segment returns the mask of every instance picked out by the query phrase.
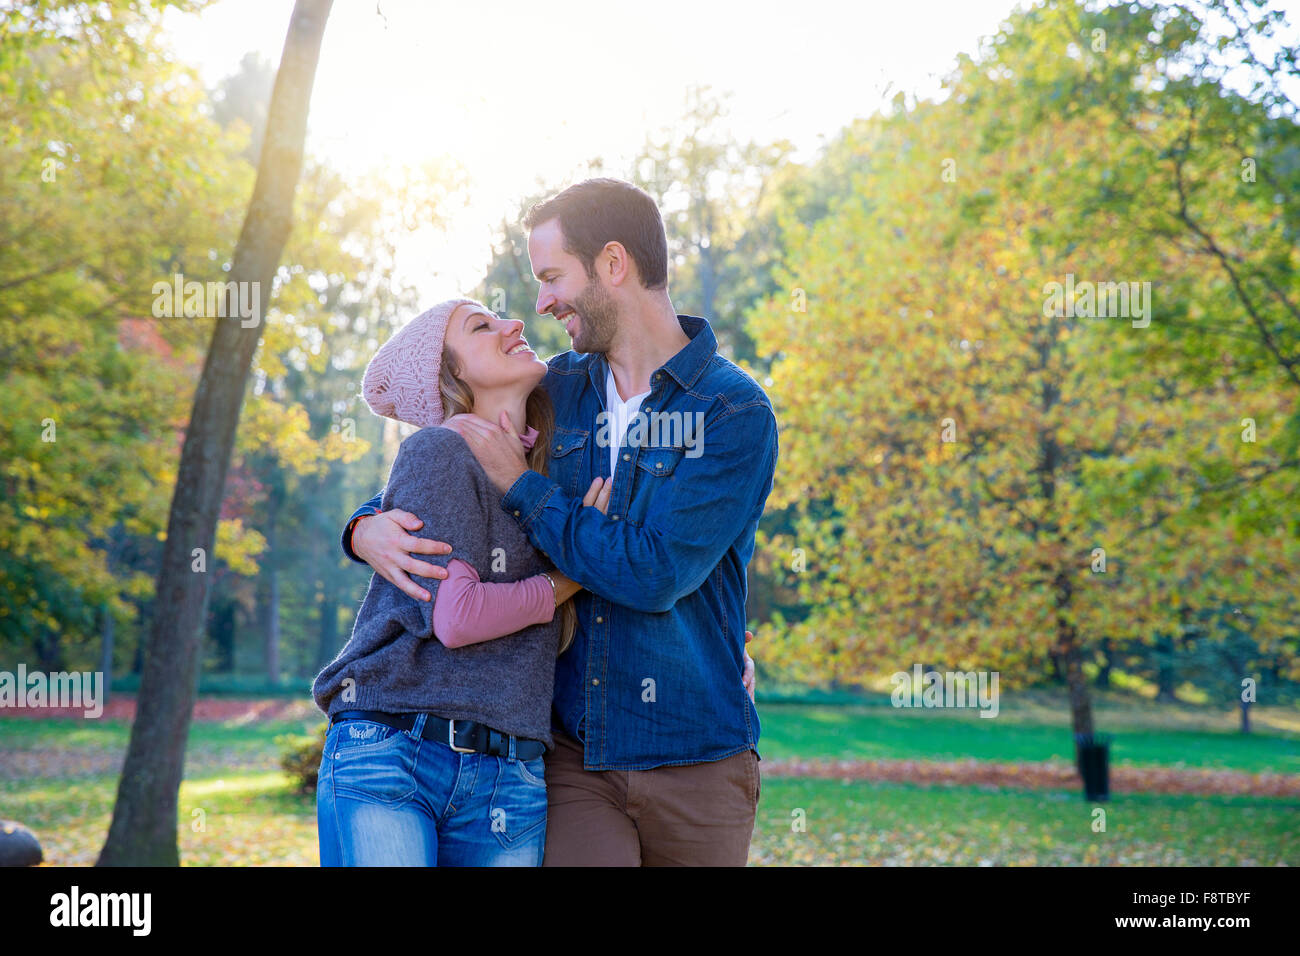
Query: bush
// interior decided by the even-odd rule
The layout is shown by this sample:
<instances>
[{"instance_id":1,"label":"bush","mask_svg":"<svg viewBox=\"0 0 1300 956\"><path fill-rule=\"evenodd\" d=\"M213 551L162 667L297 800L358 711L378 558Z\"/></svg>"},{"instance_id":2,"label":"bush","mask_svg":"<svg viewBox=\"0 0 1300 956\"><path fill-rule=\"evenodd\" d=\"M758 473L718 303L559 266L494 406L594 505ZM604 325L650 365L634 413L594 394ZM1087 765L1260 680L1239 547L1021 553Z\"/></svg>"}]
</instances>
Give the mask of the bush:
<instances>
[{"instance_id":1,"label":"bush","mask_svg":"<svg viewBox=\"0 0 1300 956\"><path fill-rule=\"evenodd\" d=\"M294 792L306 794L315 793L319 769L322 760L323 750L328 725L322 725L317 735L297 734L287 734L276 737L275 741L281 748L280 766L294 780Z\"/></svg>"}]
</instances>

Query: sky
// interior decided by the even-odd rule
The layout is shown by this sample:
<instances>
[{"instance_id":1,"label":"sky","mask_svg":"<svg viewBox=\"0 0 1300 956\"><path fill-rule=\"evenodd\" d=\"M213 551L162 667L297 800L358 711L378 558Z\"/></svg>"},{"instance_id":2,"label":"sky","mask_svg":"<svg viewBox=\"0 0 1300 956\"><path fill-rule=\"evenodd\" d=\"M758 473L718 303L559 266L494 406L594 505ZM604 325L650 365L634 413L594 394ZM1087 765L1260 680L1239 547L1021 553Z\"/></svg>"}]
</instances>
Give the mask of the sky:
<instances>
[{"instance_id":1,"label":"sky","mask_svg":"<svg viewBox=\"0 0 1300 956\"><path fill-rule=\"evenodd\" d=\"M450 297L477 284L489 259L495 227L541 184L560 186L586 177L591 159L600 157L608 173L619 175L650 133L671 125L684 112L687 87L700 83L730 95L725 122L741 140L789 139L805 161L855 117L869 115L898 90L932 94L960 51L972 52L1015 6L1010 0L961 0L957 2L712 2L665 0L649 5L570 0L563 3L441 3L376 0L335 0L325 34L309 118L308 150L338 168L357 175L396 175L401 166L444 154L463 165L470 178L470 201L443 235L413 239L400 264L425 296ZM165 23L178 58L196 67L209 87L236 70L245 52L256 51L277 65L293 3L289 0L221 0L196 17L169 10Z\"/></svg>"},{"instance_id":2,"label":"sky","mask_svg":"<svg viewBox=\"0 0 1300 956\"><path fill-rule=\"evenodd\" d=\"M326 29L311 107L307 150L344 172L393 177L401 167L444 155L464 166L470 178L470 200L443 235L413 238L399 264L425 296L444 298L467 291L477 284L490 257L495 227L541 184L557 187L586 177L592 158L603 158L606 173L620 176L649 133L671 125L684 111L686 89L699 83L730 95L725 123L740 141L788 139L805 161L852 119L869 115L900 90L919 96L934 95L959 52L973 53L1015 7L1014 0L802 1L659 0L651 5L572 0L547 4L512 0L457 4L423 0L335 0ZM169 12L164 22L179 59L196 67L209 87L236 70L245 52L256 51L278 65L293 0L220 0L198 16Z\"/></svg>"}]
</instances>

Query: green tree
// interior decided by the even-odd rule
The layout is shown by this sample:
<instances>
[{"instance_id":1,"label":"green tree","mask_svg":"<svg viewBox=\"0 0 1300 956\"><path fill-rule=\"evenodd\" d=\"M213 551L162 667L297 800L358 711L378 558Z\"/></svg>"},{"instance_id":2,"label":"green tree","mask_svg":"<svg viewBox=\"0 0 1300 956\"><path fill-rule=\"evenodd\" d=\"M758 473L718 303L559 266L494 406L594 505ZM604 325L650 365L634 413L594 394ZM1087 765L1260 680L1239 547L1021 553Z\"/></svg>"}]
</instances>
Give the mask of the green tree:
<instances>
[{"instance_id":1,"label":"green tree","mask_svg":"<svg viewBox=\"0 0 1300 956\"><path fill-rule=\"evenodd\" d=\"M1016 15L975 60L962 61L941 102L903 107L854 131L861 162L848 192L814 227L790 231L782 285L806 292L806 310L789 294L770 299L753 317L759 351L779 356L771 368L779 419L792 436L772 503L797 510L796 531L771 538L772 559L784 567L796 546L806 553L808 571L789 575L814 613L787 631L779 661L806 676L861 678L868 667L904 669L914 661L1001 671L1010 682L1026 683L1055 658L1065 675L1076 734L1093 733L1091 699L1083 668L1102 639L1145 640L1182 626L1181 604L1207 608L1230 600L1250 610L1259 636L1274 642L1295 631L1295 547L1240 520L1210 521L1195 509L1205 502L1230 503L1254 455L1277 456L1278 437L1244 449L1224 406L1285 410L1290 399L1267 374L1230 381L1188 375L1182 354L1160 346L1138 314L1093 319L1078 296L1050 294L1053 282L1149 280L1161 292L1159 318L1181 315L1214 282L1190 251L1152 245L1128 226L1144 194L1107 190L1126 139L1118 118L1048 106L1077 65L1061 32L1079 8L1050 3ZM1254 592L1216 572L1243 561L1259 569ZM1089 206L1090 220L1075 218L1080 196L1111 196ZM1228 210L1229 221L1253 214L1245 202ZM1239 308L1228 321L1249 321Z\"/></svg>"},{"instance_id":2,"label":"green tree","mask_svg":"<svg viewBox=\"0 0 1300 956\"><path fill-rule=\"evenodd\" d=\"M127 622L152 590L147 548L164 523L158 487L174 480L176 428L183 426L188 364L196 354L202 329L196 322L151 322L153 283L185 263L210 265L208 250L232 242L239 226L231 211L250 179L235 158L240 145L203 118L193 74L154 52L148 40L160 14L150 3L38 4L10 8L0 15L0 174L6 188L0 213L0 363L6 415L0 426L4 494L0 498L0 645L6 656L33 653L46 669L73 662L85 667L99 658L91 643L98 627L108 637L114 622ZM202 142L202 167L186 158Z\"/></svg>"}]
</instances>

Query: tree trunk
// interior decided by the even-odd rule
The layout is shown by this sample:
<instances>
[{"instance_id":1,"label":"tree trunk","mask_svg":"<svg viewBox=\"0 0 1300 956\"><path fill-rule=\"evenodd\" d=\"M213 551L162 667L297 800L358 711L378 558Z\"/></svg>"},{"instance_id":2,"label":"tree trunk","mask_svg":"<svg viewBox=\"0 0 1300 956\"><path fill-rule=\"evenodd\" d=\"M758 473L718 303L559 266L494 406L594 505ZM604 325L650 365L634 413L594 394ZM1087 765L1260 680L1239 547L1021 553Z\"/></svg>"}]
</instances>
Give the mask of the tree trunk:
<instances>
[{"instance_id":1,"label":"tree trunk","mask_svg":"<svg viewBox=\"0 0 1300 956\"><path fill-rule=\"evenodd\" d=\"M338 637L338 608L336 600L327 587L322 589L322 596L319 606L319 640L317 656L317 667L318 671L334 659L339 650Z\"/></svg>"},{"instance_id":2,"label":"tree trunk","mask_svg":"<svg viewBox=\"0 0 1300 956\"><path fill-rule=\"evenodd\" d=\"M1110 685L1110 676L1113 665L1113 656L1114 648L1111 638L1105 638L1100 643L1101 656L1102 660L1095 681L1095 686L1100 689L1108 689Z\"/></svg>"},{"instance_id":3,"label":"tree trunk","mask_svg":"<svg viewBox=\"0 0 1300 956\"><path fill-rule=\"evenodd\" d=\"M43 673L48 674L66 671L64 651L61 643L56 635L47 628L41 627L37 637L35 649L38 667Z\"/></svg>"},{"instance_id":4,"label":"tree trunk","mask_svg":"<svg viewBox=\"0 0 1300 956\"><path fill-rule=\"evenodd\" d=\"M1249 734L1251 731L1249 711L1251 704L1249 701L1241 700L1240 705L1241 721L1240 732L1243 734Z\"/></svg>"},{"instance_id":5,"label":"tree trunk","mask_svg":"<svg viewBox=\"0 0 1300 956\"><path fill-rule=\"evenodd\" d=\"M270 684L278 684L280 665L279 657L280 645L280 585L277 562L277 528L280 500L278 492L273 492L267 498L268 516L265 533L267 547L263 568L266 585L263 634L264 640L266 674Z\"/></svg>"},{"instance_id":6,"label":"tree trunk","mask_svg":"<svg viewBox=\"0 0 1300 956\"><path fill-rule=\"evenodd\" d=\"M696 250L698 258L700 298L702 314L712 321L714 317L714 305L717 287L716 269L714 265L712 248L708 245L699 245Z\"/></svg>"},{"instance_id":7,"label":"tree trunk","mask_svg":"<svg viewBox=\"0 0 1300 956\"><path fill-rule=\"evenodd\" d=\"M109 832L97 865L178 865L178 794L196 688L198 656L209 591L208 576L221 500L252 355L258 342L261 318L291 224L292 203L301 168L309 104L324 28L333 0L296 0L272 96L254 192L233 257L229 281L254 284L258 305L251 326L236 318L218 319L197 391L181 457L156 592L155 614L149 633L138 703ZM237 316L237 294L227 304L226 315ZM194 549L202 549L204 573L198 572Z\"/></svg>"},{"instance_id":8,"label":"tree trunk","mask_svg":"<svg viewBox=\"0 0 1300 956\"><path fill-rule=\"evenodd\" d=\"M102 703L107 704L109 697L113 666L114 638L114 620L109 606L106 601L101 607L101 634L102 640L100 669L103 676L103 689Z\"/></svg>"},{"instance_id":9,"label":"tree trunk","mask_svg":"<svg viewBox=\"0 0 1300 956\"><path fill-rule=\"evenodd\" d=\"M268 682L274 686L279 683L280 668L280 583L277 570L273 565L270 569L270 588L266 637L266 662Z\"/></svg>"},{"instance_id":10,"label":"tree trunk","mask_svg":"<svg viewBox=\"0 0 1300 956\"><path fill-rule=\"evenodd\" d=\"M1083 671L1081 640L1071 614L1073 592L1072 569L1068 566L1055 568L1052 579L1056 632L1053 647L1049 648L1055 670L1063 677L1068 689L1073 731L1076 741L1082 736L1091 741L1094 731L1090 694ZM1039 458L1036 468L1040 497L1050 506L1054 503L1056 473L1061 464L1062 452L1055 433L1046 428L1039 434ZM1059 399L1059 386L1049 379L1042 384L1042 408L1045 413L1052 411ZM1042 370L1046 370L1053 339L1046 339L1039 347ZM1053 518L1045 529L1055 533L1060 533ZM1061 541L1063 553L1070 553L1070 542ZM1046 573L1053 573L1048 564L1044 569Z\"/></svg>"},{"instance_id":11,"label":"tree trunk","mask_svg":"<svg viewBox=\"0 0 1300 956\"><path fill-rule=\"evenodd\" d=\"M143 671L144 649L147 640L142 636L147 622L151 617L150 612L146 610L146 604L137 601L137 622L141 625L137 629L137 638L132 658L132 664L130 674L137 677L141 676Z\"/></svg>"},{"instance_id":12,"label":"tree trunk","mask_svg":"<svg viewBox=\"0 0 1300 956\"><path fill-rule=\"evenodd\" d=\"M216 672L229 674L235 672L235 640L237 608L235 602L228 598L219 604L213 613L210 631L216 651Z\"/></svg>"},{"instance_id":13,"label":"tree trunk","mask_svg":"<svg viewBox=\"0 0 1300 956\"><path fill-rule=\"evenodd\" d=\"M1050 669L1051 680L1058 685L1064 685L1066 682L1064 669L1062 663L1061 656L1058 652L1054 651L1049 653Z\"/></svg>"},{"instance_id":14,"label":"tree trunk","mask_svg":"<svg viewBox=\"0 0 1300 956\"><path fill-rule=\"evenodd\" d=\"M1176 671L1174 661L1174 655L1175 651L1172 639L1166 635L1162 635L1158 640L1156 646L1157 674L1157 692L1155 698L1156 702L1174 702L1176 698Z\"/></svg>"},{"instance_id":15,"label":"tree trunk","mask_svg":"<svg viewBox=\"0 0 1300 956\"><path fill-rule=\"evenodd\" d=\"M1060 571L1055 579L1055 599L1057 614L1057 652L1063 665L1064 675L1069 692L1073 731L1075 735L1086 735L1090 740L1094 732L1090 695L1082 667L1082 654L1075 625L1067 615L1072 599L1072 584L1068 571Z\"/></svg>"}]
</instances>

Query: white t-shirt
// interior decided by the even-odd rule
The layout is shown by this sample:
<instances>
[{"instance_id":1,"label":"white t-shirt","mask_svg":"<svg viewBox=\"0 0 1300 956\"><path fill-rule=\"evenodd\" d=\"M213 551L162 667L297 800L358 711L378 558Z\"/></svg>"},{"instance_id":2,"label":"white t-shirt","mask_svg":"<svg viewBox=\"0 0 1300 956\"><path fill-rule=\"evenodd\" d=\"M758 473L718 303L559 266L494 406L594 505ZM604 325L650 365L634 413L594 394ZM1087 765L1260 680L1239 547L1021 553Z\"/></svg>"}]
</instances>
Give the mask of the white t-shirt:
<instances>
[{"instance_id":1,"label":"white t-shirt","mask_svg":"<svg viewBox=\"0 0 1300 956\"><path fill-rule=\"evenodd\" d=\"M606 391L606 410L609 416L610 456L610 478L614 475L620 447L630 423L630 419L636 415L640 408L641 401L650 394L650 389L624 401L619 394L612 371L607 364Z\"/></svg>"}]
</instances>

